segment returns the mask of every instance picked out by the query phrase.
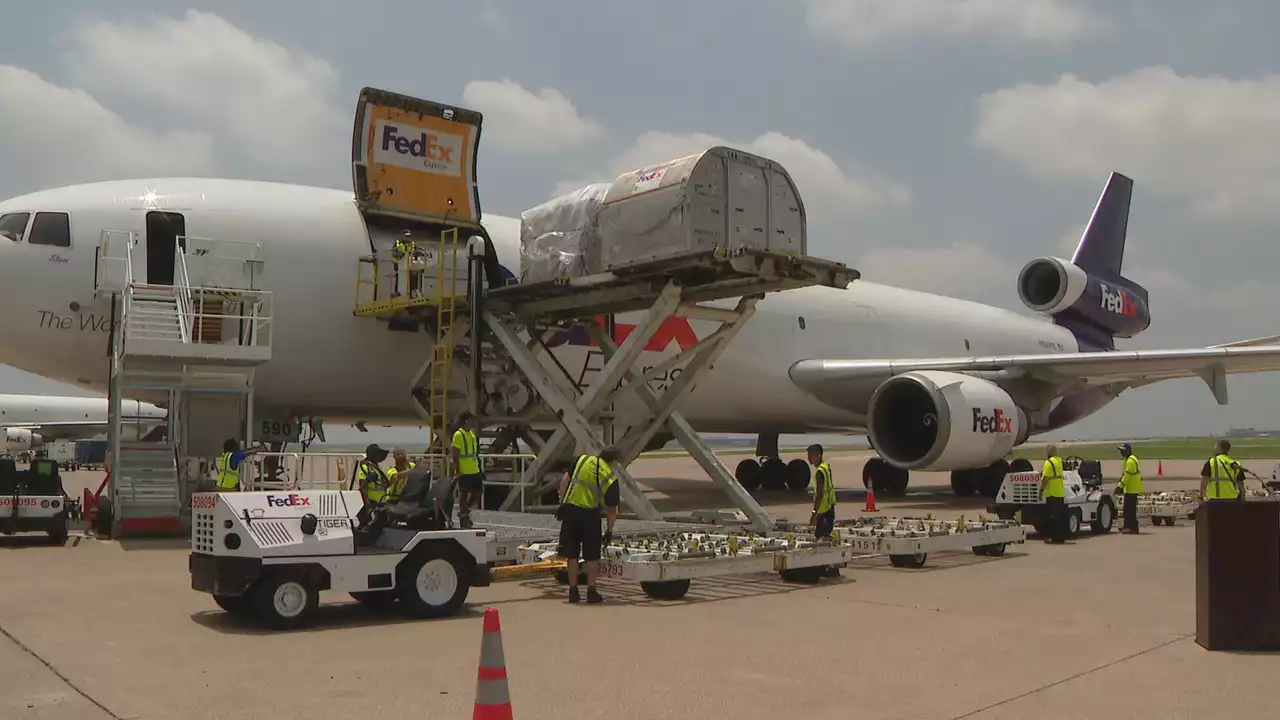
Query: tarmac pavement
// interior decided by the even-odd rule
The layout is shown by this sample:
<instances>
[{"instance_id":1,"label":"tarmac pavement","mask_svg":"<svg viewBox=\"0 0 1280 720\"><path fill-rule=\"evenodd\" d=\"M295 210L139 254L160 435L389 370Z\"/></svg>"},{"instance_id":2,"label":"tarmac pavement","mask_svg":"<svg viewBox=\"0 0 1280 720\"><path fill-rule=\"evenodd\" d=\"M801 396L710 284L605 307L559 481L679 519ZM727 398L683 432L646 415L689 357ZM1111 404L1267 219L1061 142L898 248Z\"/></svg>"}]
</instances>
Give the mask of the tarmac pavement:
<instances>
[{"instance_id":1,"label":"tarmac pavement","mask_svg":"<svg viewBox=\"0 0 1280 720\"><path fill-rule=\"evenodd\" d=\"M73 539L64 547L48 547L43 539L0 538L0 718L54 720L209 718L464 718L472 712L483 608L499 607L515 717L642 719L795 717L937 719L1270 717L1280 660L1268 654L1209 653L1194 643L1194 526L1184 521L1173 527L1144 526L1140 536L1082 536L1064 546L1046 546L1035 537L998 559L965 554L931 555L923 570L891 568L886 558L864 560L816 586L788 584L771 574L698 581L682 602L650 601L635 584L602 582L604 606L567 605L564 588L547 578L473 588L463 615L433 622L376 616L337 593L324 593L314 627L291 633L269 633L229 618L207 596L189 589L186 541ZM687 457L640 460L633 468L661 508L724 507L725 500ZM974 517L988 501L949 497L944 474L914 473L911 496L878 502L884 514ZM1150 491L1194 487L1199 462L1166 462L1164 480L1143 460ZM801 494L773 493L759 496L773 515L804 521L811 501ZM836 453L831 460L838 485L859 487L862 458ZM67 489L98 485L101 473L69 475ZM842 518L860 514L861 502L846 501L837 510Z\"/></svg>"}]
</instances>

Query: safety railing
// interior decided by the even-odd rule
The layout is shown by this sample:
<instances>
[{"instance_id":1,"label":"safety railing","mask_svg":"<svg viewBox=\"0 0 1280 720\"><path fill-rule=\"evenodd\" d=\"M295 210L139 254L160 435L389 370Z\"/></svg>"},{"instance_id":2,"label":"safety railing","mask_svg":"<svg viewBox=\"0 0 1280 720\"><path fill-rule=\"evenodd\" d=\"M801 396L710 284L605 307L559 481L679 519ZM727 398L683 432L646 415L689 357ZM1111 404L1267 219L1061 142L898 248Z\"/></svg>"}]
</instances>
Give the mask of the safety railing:
<instances>
[{"instance_id":1,"label":"safety railing","mask_svg":"<svg viewBox=\"0 0 1280 720\"><path fill-rule=\"evenodd\" d=\"M177 308L179 331L184 343L193 343L193 336L192 327L189 320L194 315L193 298L191 290L190 278L185 256L180 243L175 248L175 285L174 289Z\"/></svg>"},{"instance_id":2,"label":"safety railing","mask_svg":"<svg viewBox=\"0 0 1280 720\"><path fill-rule=\"evenodd\" d=\"M357 453L311 452L300 453L260 453L253 455L240 472L241 485L245 491L337 490L349 489L358 463L365 457ZM520 482L525 472L537 456L533 454L480 454L479 459L485 477L484 486L520 487L520 507L522 511L527 508L525 490L533 486ZM184 458L185 477L196 479L203 486L211 488L216 478L213 460L208 458ZM443 456L436 454L407 454L407 460L418 465L440 460ZM391 458L381 464L384 470L395 466ZM278 467L274 473L269 472L272 462Z\"/></svg>"},{"instance_id":3,"label":"safety railing","mask_svg":"<svg viewBox=\"0 0 1280 720\"><path fill-rule=\"evenodd\" d=\"M356 297L357 308L395 299L402 303L417 305L435 303L443 296L464 297L468 294L470 267L469 261L471 240L455 239L435 238L411 241L410 251L397 259L389 249L362 256L357 260Z\"/></svg>"}]
</instances>

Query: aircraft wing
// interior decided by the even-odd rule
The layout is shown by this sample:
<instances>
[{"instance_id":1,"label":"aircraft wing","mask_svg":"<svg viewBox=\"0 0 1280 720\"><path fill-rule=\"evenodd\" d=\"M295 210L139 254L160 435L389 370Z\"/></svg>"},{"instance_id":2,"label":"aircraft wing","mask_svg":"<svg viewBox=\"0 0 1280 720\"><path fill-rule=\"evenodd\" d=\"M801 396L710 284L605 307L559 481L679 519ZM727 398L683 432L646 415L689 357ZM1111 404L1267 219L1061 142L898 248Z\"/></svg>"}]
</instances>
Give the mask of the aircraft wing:
<instances>
[{"instance_id":1,"label":"aircraft wing","mask_svg":"<svg viewBox=\"0 0 1280 720\"><path fill-rule=\"evenodd\" d=\"M1031 380L1054 386L1058 392L1084 386L1136 387L1168 379L1198 377L1206 382L1220 405L1227 404L1225 376L1229 374L1280 370L1280 338L1268 337L1199 349L1143 350L1078 353L1055 353L1000 356L875 360L812 359L795 362L790 371L792 380L803 389L816 394L842 386L858 385L908 372L928 370L956 372L985 378L1005 387Z\"/></svg>"}]
</instances>

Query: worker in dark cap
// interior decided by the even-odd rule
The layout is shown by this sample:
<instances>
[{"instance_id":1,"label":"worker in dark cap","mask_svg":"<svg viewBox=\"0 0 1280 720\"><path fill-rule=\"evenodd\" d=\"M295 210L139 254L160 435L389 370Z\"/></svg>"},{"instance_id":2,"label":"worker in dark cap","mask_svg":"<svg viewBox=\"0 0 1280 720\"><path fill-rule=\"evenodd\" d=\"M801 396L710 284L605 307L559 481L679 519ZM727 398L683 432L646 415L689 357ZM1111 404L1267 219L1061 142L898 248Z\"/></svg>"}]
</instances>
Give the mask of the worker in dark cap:
<instances>
[{"instance_id":1,"label":"worker in dark cap","mask_svg":"<svg viewBox=\"0 0 1280 720\"><path fill-rule=\"evenodd\" d=\"M587 602L591 604L604 602L596 587L599 561L603 550L610 544L620 502L620 492L612 465L619 461L620 453L615 447L610 446L603 449L598 456L582 455L577 458L572 472L564 475L559 488L561 503L556 515L561 522L558 554L566 559L569 583L569 603L577 603L581 601L578 585L579 561L585 562L587 578ZM602 512L607 519L602 538L600 523Z\"/></svg>"},{"instance_id":2,"label":"worker in dark cap","mask_svg":"<svg viewBox=\"0 0 1280 720\"><path fill-rule=\"evenodd\" d=\"M1121 533L1130 534L1139 534L1139 525L1137 517L1137 506L1138 500L1144 491L1139 460L1133 452L1130 443L1124 443L1119 446L1119 451L1124 460L1122 475L1119 483L1123 497L1123 521Z\"/></svg>"},{"instance_id":3,"label":"worker in dark cap","mask_svg":"<svg viewBox=\"0 0 1280 720\"><path fill-rule=\"evenodd\" d=\"M388 452L376 444L372 444L366 447L365 456L357 464L353 479L353 483L359 488L364 502L364 511L368 509L371 503L381 503L385 502L387 492L390 485L390 479L380 465L388 456Z\"/></svg>"}]
</instances>

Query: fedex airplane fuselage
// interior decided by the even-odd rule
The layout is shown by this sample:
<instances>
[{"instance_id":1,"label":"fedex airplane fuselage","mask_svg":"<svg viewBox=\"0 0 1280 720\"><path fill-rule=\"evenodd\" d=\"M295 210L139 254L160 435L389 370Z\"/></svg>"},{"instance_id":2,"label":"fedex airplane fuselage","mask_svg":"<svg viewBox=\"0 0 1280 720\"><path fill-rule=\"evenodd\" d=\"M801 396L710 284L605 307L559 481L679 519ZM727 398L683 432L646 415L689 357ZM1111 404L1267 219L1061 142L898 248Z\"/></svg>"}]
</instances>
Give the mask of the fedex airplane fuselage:
<instances>
[{"instance_id":1,"label":"fedex airplane fuselage","mask_svg":"<svg viewBox=\"0 0 1280 720\"><path fill-rule=\"evenodd\" d=\"M106 398L17 394L0 394L0 427L4 431L7 452L23 452L39 448L47 441L58 439L76 439L106 432L108 417L108 403ZM124 401L121 414L133 422L142 424L143 434L166 419L166 410L144 402Z\"/></svg>"},{"instance_id":2,"label":"fedex airplane fuselage","mask_svg":"<svg viewBox=\"0 0 1280 720\"><path fill-rule=\"evenodd\" d=\"M0 320L0 335L6 338L0 361L50 378L105 393L108 377L109 300L94 297L96 252L102 230L133 231L141 238L135 252L144 283L172 277L173 233L156 233L155 226L180 214L181 235L265 242L261 287L274 293L273 359L257 372L255 403L275 411L377 424L417 424L407 385L431 347L425 334L390 332L382 323L354 316L357 257L371 252L369 234L350 192L252 181L174 178L97 183L39 192L0 203L0 218L19 213L69 213L70 247L42 244L33 218L25 242L0 242L3 293L22 309ZM980 304L858 280L845 289L805 288L767 295L735 341L682 403L682 413L703 432L858 430L866 418L820 401L791 383L787 371L795 361L818 357L906 357L1075 351L1079 344L1069 331L1044 320ZM645 365L654 365L711 332L711 324L677 318L670 320L645 354ZM519 277L519 220L487 214L484 221L505 270ZM588 345L566 343L556 348L557 357L572 373L601 367Z\"/></svg>"}]
</instances>

